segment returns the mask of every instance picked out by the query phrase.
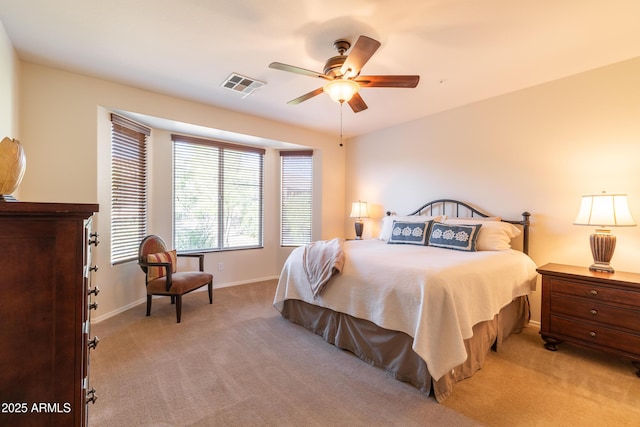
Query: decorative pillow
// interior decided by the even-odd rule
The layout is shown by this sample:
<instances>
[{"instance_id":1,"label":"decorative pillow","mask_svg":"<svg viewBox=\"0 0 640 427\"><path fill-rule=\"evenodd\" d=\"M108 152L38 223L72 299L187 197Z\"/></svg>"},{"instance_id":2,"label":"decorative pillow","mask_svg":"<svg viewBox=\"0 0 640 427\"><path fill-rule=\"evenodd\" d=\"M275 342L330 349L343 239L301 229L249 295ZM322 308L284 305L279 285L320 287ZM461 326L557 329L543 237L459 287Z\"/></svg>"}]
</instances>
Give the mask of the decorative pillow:
<instances>
[{"instance_id":1,"label":"decorative pillow","mask_svg":"<svg viewBox=\"0 0 640 427\"><path fill-rule=\"evenodd\" d=\"M432 221L426 221L418 223L414 222L410 222L394 221L392 227L391 236L388 241L389 244L401 244L426 245L427 238Z\"/></svg>"},{"instance_id":2,"label":"decorative pillow","mask_svg":"<svg viewBox=\"0 0 640 427\"><path fill-rule=\"evenodd\" d=\"M148 254L145 260L149 263L153 263L164 262L162 263L171 262L171 267L172 273L176 273L177 264L177 260L176 249L171 251L158 253ZM165 276L166 268L159 266L148 266L147 269L147 279L149 282L155 279Z\"/></svg>"},{"instance_id":3,"label":"decorative pillow","mask_svg":"<svg viewBox=\"0 0 640 427\"><path fill-rule=\"evenodd\" d=\"M511 223L505 222L486 221L482 223L482 227L479 233L477 241L477 251L493 251L506 250L511 248L511 240L521 234L521 230ZM448 218L444 223L451 224L472 224L479 223L476 221L453 218Z\"/></svg>"},{"instance_id":4,"label":"decorative pillow","mask_svg":"<svg viewBox=\"0 0 640 427\"><path fill-rule=\"evenodd\" d=\"M436 222L432 224L427 245L431 246L457 250L464 251L476 251L476 243L479 231L483 224L463 224L457 225Z\"/></svg>"},{"instance_id":5,"label":"decorative pillow","mask_svg":"<svg viewBox=\"0 0 640 427\"><path fill-rule=\"evenodd\" d=\"M423 223L429 221L443 221L445 217L440 215L436 216L416 215L405 215L407 216L390 215L382 218L382 227L379 236L379 240L387 241L390 239L392 230L393 222L395 221L402 222L419 223Z\"/></svg>"}]
</instances>

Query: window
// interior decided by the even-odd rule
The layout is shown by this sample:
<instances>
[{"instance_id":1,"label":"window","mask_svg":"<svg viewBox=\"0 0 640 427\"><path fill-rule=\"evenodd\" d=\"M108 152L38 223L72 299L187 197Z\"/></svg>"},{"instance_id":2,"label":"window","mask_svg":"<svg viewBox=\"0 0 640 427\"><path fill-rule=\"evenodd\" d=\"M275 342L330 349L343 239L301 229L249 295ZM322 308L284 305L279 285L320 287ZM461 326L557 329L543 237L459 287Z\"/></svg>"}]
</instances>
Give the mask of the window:
<instances>
[{"instance_id":1,"label":"window","mask_svg":"<svg viewBox=\"0 0 640 427\"><path fill-rule=\"evenodd\" d=\"M297 246L310 243L312 238L312 205L313 175L313 151L281 151L281 246Z\"/></svg>"},{"instance_id":2,"label":"window","mask_svg":"<svg viewBox=\"0 0 640 427\"><path fill-rule=\"evenodd\" d=\"M147 220L147 199L146 140L150 133L150 129L112 113L111 174L111 263L115 264L137 259L139 243L146 236Z\"/></svg>"},{"instance_id":3,"label":"window","mask_svg":"<svg viewBox=\"0 0 640 427\"><path fill-rule=\"evenodd\" d=\"M254 248L263 247L263 166L265 150L261 149L179 135L172 135L174 143L174 241L177 249L184 251L220 250Z\"/></svg>"}]
</instances>

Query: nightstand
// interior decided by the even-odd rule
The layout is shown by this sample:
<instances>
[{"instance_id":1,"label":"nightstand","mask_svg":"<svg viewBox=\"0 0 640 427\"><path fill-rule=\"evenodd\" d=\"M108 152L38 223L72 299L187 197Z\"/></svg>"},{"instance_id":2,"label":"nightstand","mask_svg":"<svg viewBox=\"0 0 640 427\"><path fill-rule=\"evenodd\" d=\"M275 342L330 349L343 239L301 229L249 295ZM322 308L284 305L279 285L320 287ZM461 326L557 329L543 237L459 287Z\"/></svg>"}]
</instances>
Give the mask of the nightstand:
<instances>
[{"instance_id":1,"label":"nightstand","mask_svg":"<svg viewBox=\"0 0 640 427\"><path fill-rule=\"evenodd\" d=\"M640 274L623 272L608 273L591 271L587 268L560 264L547 264L537 269L542 276L541 335L548 350L555 351L561 342L566 341L578 345L607 352L629 358L640 377Z\"/></svg>"}]
</instances>

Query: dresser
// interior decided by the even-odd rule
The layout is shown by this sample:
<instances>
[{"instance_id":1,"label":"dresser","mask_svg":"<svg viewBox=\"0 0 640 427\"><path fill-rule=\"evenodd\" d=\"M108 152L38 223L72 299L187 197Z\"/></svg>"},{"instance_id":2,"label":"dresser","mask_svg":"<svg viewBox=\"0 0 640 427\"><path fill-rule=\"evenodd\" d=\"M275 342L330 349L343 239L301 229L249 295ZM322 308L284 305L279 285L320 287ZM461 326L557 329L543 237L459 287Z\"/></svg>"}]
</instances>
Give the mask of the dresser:
<instances>
[{"instance_id":1,"label":"dresser","mask_svg":"<svg viewBox=\"0 0 640 427\"><path fill-rule=\"evenodd\" d=\"M608 273L591 271L587 268L560 264L547 264L537 269L542 276L541 335L548 350L555 351L561 342L566 341L589 348L605 351L630 359L637 370L636 374L640 377L640 274L623 272Z\"/></svg>"},{"instance_id":2,"label":"dresser","mask_svg":"<svg viewBox=\"0 0 640 427\"><path fill-rule=\"evenodd\" d=\"M89 380L90 354L98 344L98 337L91 337L90 314L97 305L95 298L99 289L91 282L97 268L92 262L92 251L99 241L92 230L94 213L98 212L98 204L83 204L0 202L0 425L23 426L87 426L88 405L97 399Z\"/></svg>"}]
</instances>

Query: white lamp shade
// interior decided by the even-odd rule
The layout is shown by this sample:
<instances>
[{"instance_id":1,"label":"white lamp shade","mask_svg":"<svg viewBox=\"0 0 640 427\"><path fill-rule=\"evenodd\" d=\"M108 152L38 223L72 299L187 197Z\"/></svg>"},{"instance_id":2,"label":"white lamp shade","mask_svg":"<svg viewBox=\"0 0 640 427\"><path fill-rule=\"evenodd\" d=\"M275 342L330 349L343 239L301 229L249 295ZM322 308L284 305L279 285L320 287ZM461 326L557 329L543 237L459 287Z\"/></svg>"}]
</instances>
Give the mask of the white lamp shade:
<instances>
[{"instance_id":1,"label":"white lamp shade","mask_svg":"<svg viewBox=\"0 0 640 427\"><path fill-rule=\"evenodd\" d=\"M343 79L336 79L330 81L324 85L323 90L324 92L328 93L332 100L339 103L348 102L359 91L360 85L354 81Z\"/></svg>"},{"instance_id":2,"label":"white lamp shade","mask_svg":"<svg viewBox=\"0 0 640 427\"><path fill-rule=\"evenodd\" d=\"M368 218L369 216L367 204L367 202L358 201L352 203L352 209L350 215L351 218Z\"/></svg>"},{"instance_id":3,"label":"white lamp shade","mask_svg":"<svg viewBox=\"0 0 640 427\"><path fill-rule=\"evenodd\" d=\"M587 225L607 227L630 226L635 226L636 224L629 210L626 194L609 194L603 193L603 194L583 196L579 212L574 222L575 225Z\"/></svg>"}]
</instances>

